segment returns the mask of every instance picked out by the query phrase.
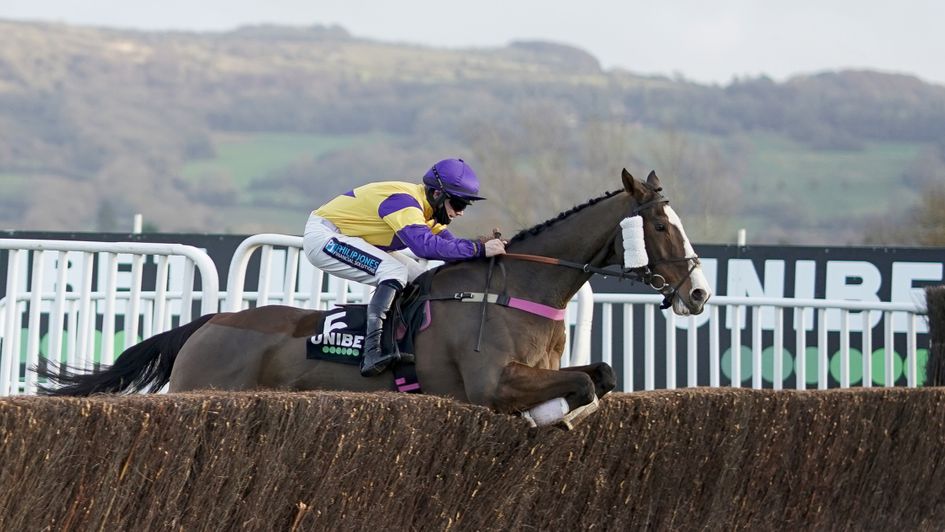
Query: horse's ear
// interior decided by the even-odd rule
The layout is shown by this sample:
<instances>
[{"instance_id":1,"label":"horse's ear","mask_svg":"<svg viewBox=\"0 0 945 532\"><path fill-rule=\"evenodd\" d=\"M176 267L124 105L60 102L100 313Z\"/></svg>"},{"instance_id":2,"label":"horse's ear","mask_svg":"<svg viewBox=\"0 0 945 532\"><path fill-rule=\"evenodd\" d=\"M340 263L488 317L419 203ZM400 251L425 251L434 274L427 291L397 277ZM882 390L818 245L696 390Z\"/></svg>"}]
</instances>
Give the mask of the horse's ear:
<instances>
[{"instance_id":1,"label":"horse's ear","mask_svg":"<svg viewBox=\"0 0 945 532\"><path fill-rule=\"evenodd\" d=\"M648 176L646 182L648 186L652 189L656 191L661 191L661 186L660 181L658 177L655 172L656 171L651 171Z\"/></svg>"},{"instance_id":2,"label":"horse's ear","mask_svg":"<svg viewBox=\"0 0 945 532\"><path fill-rule=\"evenodd\" d=\"M622 180L625 190L632 195L635 195L635 190L638 186L636 181L634 177L624 168L622 171Z\"/></svg>"}]
</instances>

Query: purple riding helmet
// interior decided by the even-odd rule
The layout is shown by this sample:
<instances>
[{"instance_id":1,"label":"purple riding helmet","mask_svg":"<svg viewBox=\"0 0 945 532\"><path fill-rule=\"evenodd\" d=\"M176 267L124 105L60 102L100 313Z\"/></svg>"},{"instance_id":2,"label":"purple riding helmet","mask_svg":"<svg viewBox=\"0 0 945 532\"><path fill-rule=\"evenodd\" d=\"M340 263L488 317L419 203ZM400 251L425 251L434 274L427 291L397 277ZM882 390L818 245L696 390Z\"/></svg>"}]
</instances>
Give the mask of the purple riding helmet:
<instances>
[{"instance_id":1,"label":"purple riding helmet","mask_svg":"<svg viewBox=\"0 0 945 532\"><path fill-rule=\"evenodd\" d=\"M433 189L444 191L447 195L462 198L470 202L486 199L478 195L480 187L480 183L473 169L461 159L445 159L436 163L423 177L423 183Z\"/></svg>"}]
</instances>

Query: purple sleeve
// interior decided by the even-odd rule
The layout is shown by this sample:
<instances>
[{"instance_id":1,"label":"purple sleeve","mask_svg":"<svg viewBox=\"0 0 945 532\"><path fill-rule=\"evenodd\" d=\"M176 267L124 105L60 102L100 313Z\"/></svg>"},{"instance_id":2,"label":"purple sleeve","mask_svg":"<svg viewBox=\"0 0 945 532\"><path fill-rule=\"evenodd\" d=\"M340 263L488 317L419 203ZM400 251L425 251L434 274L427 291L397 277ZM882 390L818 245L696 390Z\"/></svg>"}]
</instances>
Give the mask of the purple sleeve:
<instances>
[{"instance_id":1,"label":"purple sleeve","mask_svg":"<svg viewBox=\"0 0 945 532\"><path fill-rule=\"evenodd\" d=\"M401 239L414 254L421 258L437 260L452 261L476 258L485 256L485 247L477 241L457 238L447 238L433 233L427 225L410 225L397 232L397 236Z\"/></svg>"},{"instance_id":2,"label":"purple sleeve","mask_svg":"<svg viewBox=\"0 0 945 532\"><path fill-rule=\"evenodd\" d=\"M438 236L451 240L455 238L447 229L444 229L437 233Z\"/></svg>"},{"instance_id":3,"label":"purple sleeve","mask_svg":"<svg viewBox=\"0 0 945 532\"><path fill-rule=\"evenodd\" d=\"M422 208L417 200L413 197L407 194L401 193L393 194L382 201L378 207L378 216L382 219L391 214L400 210L411 207L422 210Z\"/></svg>"}]
</instances>

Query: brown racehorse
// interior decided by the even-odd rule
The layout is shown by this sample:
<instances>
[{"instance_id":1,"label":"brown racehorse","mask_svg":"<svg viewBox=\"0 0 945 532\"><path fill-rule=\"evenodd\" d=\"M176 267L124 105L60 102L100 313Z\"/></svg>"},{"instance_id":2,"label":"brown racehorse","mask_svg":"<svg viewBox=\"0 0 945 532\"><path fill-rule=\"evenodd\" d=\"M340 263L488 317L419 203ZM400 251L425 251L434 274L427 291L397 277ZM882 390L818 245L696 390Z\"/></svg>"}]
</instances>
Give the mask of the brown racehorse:
<instances>
[{"instance_id":1,"label":"brown racehorse","mask_svg":"<svg viewBox=\"0 0 945 532\"><path fill-rule=\"evenodd\" d=\"M698 259L685 234L682 223L662 194L658 177L652 171L645 182L637 181L624 169L622 189L591 200L513 237L507 247L509 254L492 261L486 259L445 265L434 272L430 293L433 297L466 292L502 293L549 308L562 309L594 272L645 281L666 296L664 304L680 315L701 313L710 293ZM40 372L64 387L44 391L53 395L82 395L159 389L169 382L171 392L205 389L244 390L256 389L380 391L392 389L390 374L365 379L356 366L305 358L306 344L322 312L282 306L265 306L236 312L212 314L146 340L124 351L114 365L86 375L49 369ZM431 300L432 325L415 337L415 370L425 393L451 397L512 414L555 400L573 414L596 409L596 400L616 386L611 366L602 363L559 369L559 362L565 343L564 322L507 306L489 305L483 320L483 304L463 304L457 301ZM620 221L635 215L642 216L647 265L633 270L621 268L624 251Z\"/></svg>"}]
</instances>

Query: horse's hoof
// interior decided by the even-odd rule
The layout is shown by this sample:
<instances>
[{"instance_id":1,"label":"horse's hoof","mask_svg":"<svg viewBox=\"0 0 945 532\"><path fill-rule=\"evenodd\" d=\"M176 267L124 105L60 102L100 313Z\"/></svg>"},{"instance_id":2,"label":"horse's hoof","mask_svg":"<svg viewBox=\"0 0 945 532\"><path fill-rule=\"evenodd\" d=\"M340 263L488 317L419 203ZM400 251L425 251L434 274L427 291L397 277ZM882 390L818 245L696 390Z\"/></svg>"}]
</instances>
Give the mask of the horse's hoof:
<instances>
[{"instance_id":1,"label":"horse's hoof","mask_svg":"<svg viewBox=\"0 0 945 532\"><path fill-rule=\"evenodd\" d=\"M616 388L616 376L611 366L603 362L598 369L597 375L593 377L598 398L601 398Z\"/></svg>"}]
</instances>

